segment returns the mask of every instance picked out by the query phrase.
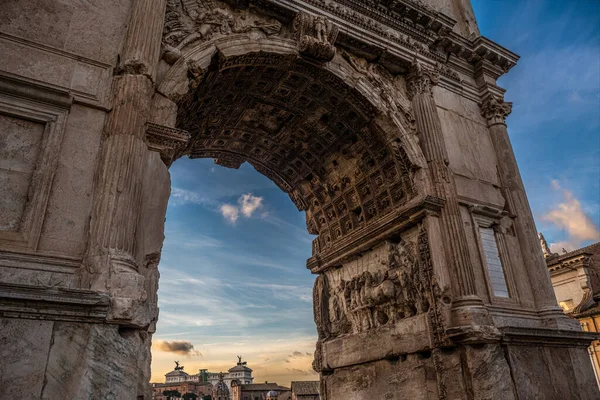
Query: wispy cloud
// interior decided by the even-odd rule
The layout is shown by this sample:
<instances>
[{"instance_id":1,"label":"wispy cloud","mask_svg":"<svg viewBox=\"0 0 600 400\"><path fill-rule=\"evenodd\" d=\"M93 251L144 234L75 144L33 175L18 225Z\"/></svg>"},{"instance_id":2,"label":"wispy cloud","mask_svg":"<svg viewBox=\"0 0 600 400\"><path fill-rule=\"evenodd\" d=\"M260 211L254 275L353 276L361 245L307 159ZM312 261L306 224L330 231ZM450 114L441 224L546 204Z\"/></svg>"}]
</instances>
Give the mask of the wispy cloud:
<instances>
[{"instance_id":1,"label":"wispy cloud","mask_svg":"<svg viewBox=\"0 0 600 400\"><path fill-rule=\"evenodd\" d=\"M172 205L197 204L205 207L212 208L216 208L219 203L214 199L200 194L196 192L176 187L172 187L171 191L170 204Z\"/></svg>"},{"instance_id":2,"label":"wispy cloud","mask_svg":"<svg viewBox=\"0 0 600 400\"><path fill-rule=\"evenodd\" d=\"M553 189L562 194L563 200L557 204L541 218L544 220L550 222L566 232L567 236L567 240L553 243L550 244L551 250L559 253L563 248L569 251L581 246L584 241L593 240L600 240L600 231L589 216L585 212L579 200L575 198L572 192L563 188L557 180L553 180L552 185Z\"/></svg>"},{"instance_id":3,"label":"wispy cloud","mask_svg":"<svg viewBox=\"0 0 600 400\"><path fill-rule=\"evenodd\" d=\"M312 302L312 288L308 287L291 285L287 285L271 283L253 283L249 282L244 285L252 288L258 288L264 290L269 290L275 298L283 300L300 300L306 302Z\"/></svg>"}]
</instances>

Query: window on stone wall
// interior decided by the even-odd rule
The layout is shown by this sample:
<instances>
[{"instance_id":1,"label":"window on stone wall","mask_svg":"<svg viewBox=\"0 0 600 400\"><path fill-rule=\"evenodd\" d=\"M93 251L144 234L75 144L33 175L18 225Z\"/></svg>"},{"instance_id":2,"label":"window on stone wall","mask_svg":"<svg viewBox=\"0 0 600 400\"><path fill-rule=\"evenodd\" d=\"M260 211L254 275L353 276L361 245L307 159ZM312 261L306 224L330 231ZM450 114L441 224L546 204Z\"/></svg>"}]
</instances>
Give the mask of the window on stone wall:
<instances>
[{"instance_id":1,"label":"window on stone wall","mask_svg":"<svg viewBox=\"0 0 600 400\"><path fill-rule=\"evenodd\" d=\"M582 322L581 325L583 331L588 332L589 330L589 326L587 322Z\"/></svg>"},{"instance_id":2,"label":"window on stone wall","mask_svg":"<svg viewBox=\"0 0 600 400\"><path fill-rule=\"evenodd\" d=\"M506 281L504 269L499 253L498 246L494 230L491 228L479 227L480 238L482 242L484 257L487 268L490 281L494 296L501 297L510 297Z\"/></svg>"}]
</instances>

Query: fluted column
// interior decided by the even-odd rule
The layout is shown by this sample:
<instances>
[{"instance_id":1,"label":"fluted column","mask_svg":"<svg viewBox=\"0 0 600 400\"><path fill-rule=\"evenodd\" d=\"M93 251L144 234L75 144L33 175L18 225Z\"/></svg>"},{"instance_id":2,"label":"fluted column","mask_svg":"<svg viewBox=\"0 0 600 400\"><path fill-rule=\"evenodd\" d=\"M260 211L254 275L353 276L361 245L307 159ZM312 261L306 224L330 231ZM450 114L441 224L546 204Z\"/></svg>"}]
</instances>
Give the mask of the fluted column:
<instances>
[{"instance_id":1,"label":"fluted column","mask_svg":"<svg viewBox=\"0 0 600 400\"><path fill-rule=\"evenodd\" d=\"M483 307L482 301L476 294L476 288L474 275L469 257L468 246L458 203L456 186L452 172L449 167L448 154L445 146L441 124L432 92L432 87L438 83L438 74L415 62L406 78L409 93L411 97L422 149L427 162L435 196L445 199L445 204L440 214L440 223L444 238L444 245L447 262L451 276L454 296L453 303L453 309L464 307ZM455 314L455 325L470 324L472 316L462 313Z\"/></svg>"},{"instance_id":2,"label":"fluted column","mask_svg":"<svg viewBox=\"0 0 600 400\"><path fill-rule=\"evenodd\" d=\"M501 182L508 206L508 210L515 216L514 222L518 238L522 247L524 266L530 280L532 292L535 298L536 306L539 310L555 311L560 313L556 300L547 268L538 239L534 220L507 131L505 121L512 109L512 104L503 102L490 95L484 102L482 106L482 114L486 119L497 158L498 170Z\"/></svg>"},{"instance_id":3,"label":"fluted column","mask_svg":"<svg viewBox=\"0 0 600 400\"><path fill-rule=\"evenodd\" d=\"M144 138L154 90L152 74L159 59L160 44L165 5L165 0L135 0L133 6L128 32L121 55L122 64L117 68L118 75L113 78L112 93L112 109L105 124L100 160L97 173L87 252L79 276L79 283L81 287L108 292L111 297L109 320L123 324L142 327L147 326L152 316L146 306L145 277L137 271L140 261L135 258L136 234L141 206L141 197L145 163L148 151Z\"/></svg>"},{"instance_id":4,"label":"fluted column","mask_svg":"<svg viewBox=\"0 0 600 400\"><path fill-rule=\"evenodd\" d=\"M154 80L155 71L160 54L162 34L164 22L166 5L166 0L136 0L132 12L130 24L121 56L121 62L119 69L127 73L136 74L142 74L147 76Z\"/></svg>"}]
</instances>

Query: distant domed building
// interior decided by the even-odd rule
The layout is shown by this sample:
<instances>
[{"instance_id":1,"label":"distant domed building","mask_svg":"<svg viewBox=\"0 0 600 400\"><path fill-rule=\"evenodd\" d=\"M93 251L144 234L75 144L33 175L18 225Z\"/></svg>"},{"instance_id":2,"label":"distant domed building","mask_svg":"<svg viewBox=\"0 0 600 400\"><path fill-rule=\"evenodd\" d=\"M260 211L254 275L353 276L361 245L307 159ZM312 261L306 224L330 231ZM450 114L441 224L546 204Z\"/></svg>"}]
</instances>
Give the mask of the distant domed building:
<instances>
[{"instance_id":1,"label":"distant domed building","mask_svg":"<svg viewBox=\"0 0 600 400\"><path fill-rule=\"evenodd\" d=\"M223 380L225 374L221 373L219 375L219 380L213 387L213 389L212 400L230 400L230 396L228 387Z\"/></svg>"},{"instance_id":2,"label":"distant domed building","mask_svg":"<svg viewBox=\"0 0 600 400\"><path fill-rule=\"evenodd\" d=\"M279 392L272 390L273 391L269 391L266 396L266 400L278 400Z\"/></svg>"}]
</instances>

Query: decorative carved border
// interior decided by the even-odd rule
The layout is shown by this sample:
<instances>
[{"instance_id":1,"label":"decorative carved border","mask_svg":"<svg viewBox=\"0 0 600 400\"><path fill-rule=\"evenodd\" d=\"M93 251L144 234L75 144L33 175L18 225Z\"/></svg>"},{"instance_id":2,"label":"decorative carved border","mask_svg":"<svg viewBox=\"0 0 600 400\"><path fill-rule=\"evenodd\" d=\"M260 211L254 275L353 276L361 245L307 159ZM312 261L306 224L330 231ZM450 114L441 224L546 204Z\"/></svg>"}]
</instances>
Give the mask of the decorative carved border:
<instances>
[{"instance_id":1,"label":"decorative carved border","mask_svg":"<svg viewBox=\"0 0 600 400\"><path fill-rule=\"evenodd\" d=\"M456 21L441 13L416 3L404 0L399 0L387 6L383 3L368 2L356 0L339 0L327 2L320 0L288 0L275 2L271 0L247 0L258 7L284 8L300 11L309 12L317 8L332 16L347 38L364 46L382 49L390 47L384 44L392 42L410 50L410 54L418 53L435 60L444 62L450 54L466 63L473 65L484 60L493 65L499 76L514 66L519 58L516 54L484 37L478 37L472 41L452 31ZM377 37L373 40L355 31L357 27ZM390 34L390 28L411 38L410 40ZM344 38L340 37L341 44L345 44Z\"/></svg>"},{"instance_id":2,"label":"decorative carved border","mask_svg":"<svg viewBox=\"0 0 600 400\"><path fill-rule=\"evenodd\" d=\"M86 290L35 286L0 283L0 316L5 317L49 320L56 321L95 322L103 322L107 314L110 302L107 294Z\"/></svg>"},{"instance_id":3,"label":"decorative carved border","mask_svg":"<svg viewBox=\"0 0 600 400\"><path fill-rule=\"evenodd\" d=\"M40 123L45 126L40 147L40 151L30 183L28 194L28 201L25 207L18 232L0 232L0 243L9 247L25 248L36 251L43 224L46 208L58 162L68 114L73 99L69 92L37 84L4 74L0 74L0 114Z\"/></svg>"}]
</instances>

